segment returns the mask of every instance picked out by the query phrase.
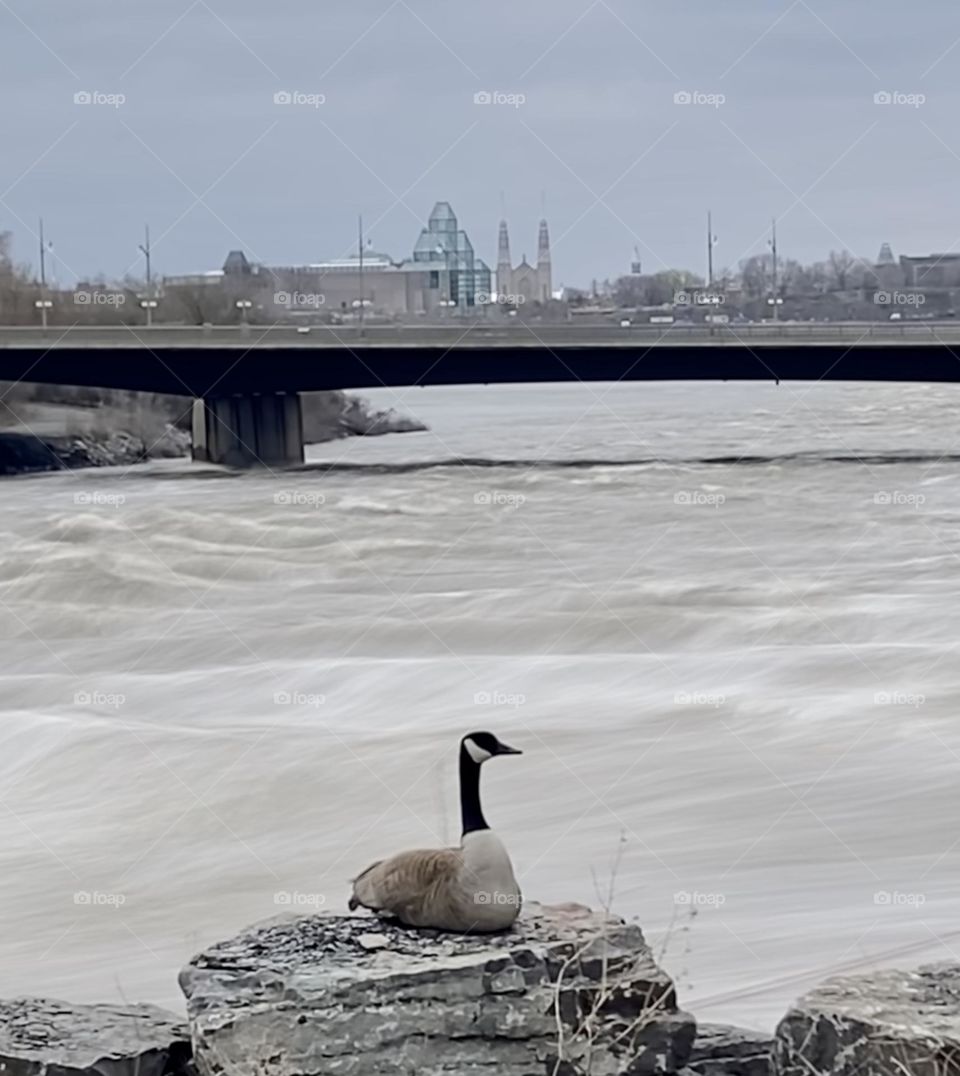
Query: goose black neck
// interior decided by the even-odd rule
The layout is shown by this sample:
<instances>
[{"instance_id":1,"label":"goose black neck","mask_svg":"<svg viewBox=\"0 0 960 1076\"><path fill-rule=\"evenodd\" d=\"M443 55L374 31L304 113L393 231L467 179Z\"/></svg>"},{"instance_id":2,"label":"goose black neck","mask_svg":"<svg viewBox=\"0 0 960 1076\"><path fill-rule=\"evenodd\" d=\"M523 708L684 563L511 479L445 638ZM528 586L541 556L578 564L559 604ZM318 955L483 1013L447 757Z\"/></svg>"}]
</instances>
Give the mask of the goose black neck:
<instances>
[{"instance_id":1,"label":"goose black neck","mask_svg":"<svg viewBox=\"0 0 960 1076\"><path fill-rule=\"evenodd\" d=\"M481 808L479 787L481 765L474 761L465 747L461 745L459 768L462 827L463 835L477 831L489 829Z\"/></svg>"}]
</instances>

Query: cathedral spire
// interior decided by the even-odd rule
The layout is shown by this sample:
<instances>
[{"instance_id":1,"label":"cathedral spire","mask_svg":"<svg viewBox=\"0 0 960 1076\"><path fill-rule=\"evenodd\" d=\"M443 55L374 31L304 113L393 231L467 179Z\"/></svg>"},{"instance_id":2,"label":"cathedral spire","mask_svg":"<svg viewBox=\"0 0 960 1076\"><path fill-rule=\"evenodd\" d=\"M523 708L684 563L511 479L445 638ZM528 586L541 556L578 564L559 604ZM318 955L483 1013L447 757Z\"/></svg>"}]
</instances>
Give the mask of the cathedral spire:
<instances>
[{"instance_id":1,"label":"cathedral spire","mask_svg":"<svg viewBox=\"0 0 960 1076\"><path fill-rule=\"evenodd\" d=\"M538 244L537 275L541 302L549 302L552 297L552 266L548 225L545 218L540 221Z\"/></svg>"},{"instance_id":2,"label":"cathedral spire","mask_svg":"<svg viewBox=\"0 0 960 1076\"><path fill-rule=\"evenodd\" d=\"M497 274L497 292L504 295L510 291L511 275L512 270L509 243L508 226L506 220L502 218L499 228Z\"/></svg>"}]
</instances>

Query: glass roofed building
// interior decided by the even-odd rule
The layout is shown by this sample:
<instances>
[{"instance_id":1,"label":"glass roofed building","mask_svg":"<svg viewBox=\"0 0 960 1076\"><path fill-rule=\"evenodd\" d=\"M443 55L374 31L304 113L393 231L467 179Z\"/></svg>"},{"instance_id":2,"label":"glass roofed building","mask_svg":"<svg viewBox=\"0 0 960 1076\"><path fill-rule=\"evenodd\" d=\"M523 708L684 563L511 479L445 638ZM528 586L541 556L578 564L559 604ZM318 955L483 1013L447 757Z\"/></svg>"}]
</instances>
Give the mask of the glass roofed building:
<instances>
[{"instance_id":1,"label":"glass roofed building","mask_svg":"<svg viewBox=\"0 0 960 1076\"><path fill-rule=\"evenodd\" d=\"M165 285L187 289L202 284L217 285L231 299L238 297L249 299L257 309L276 319L317 321L357 317L361 311L372 317L400 318L445 316L488 303L493 289L491 270L475 255L473 246L447 202L437 202L416 243L412 257L397 262L387 254L367 248L338 258L298 265L266 266L248 261L242 251L231 251L222 269L211 273L165 278Z\"/></svg>"},{"instance_id":2,"label":"glass roofed building","mask_svg":"<svg viewBox=\"0 0 960 1076\"><path fill-rule=\"evenodd\" d=\"M492 275L488 266L475 255L473 246L465 231L459 228L458 221L449 203L439 201L434 207L426 226L421 232L414 249L413 260L415 267L429 272L428 288L439 291L439 302L459 307L472 306L488 302L492 289Z\"/></svg>"}]
</instances>

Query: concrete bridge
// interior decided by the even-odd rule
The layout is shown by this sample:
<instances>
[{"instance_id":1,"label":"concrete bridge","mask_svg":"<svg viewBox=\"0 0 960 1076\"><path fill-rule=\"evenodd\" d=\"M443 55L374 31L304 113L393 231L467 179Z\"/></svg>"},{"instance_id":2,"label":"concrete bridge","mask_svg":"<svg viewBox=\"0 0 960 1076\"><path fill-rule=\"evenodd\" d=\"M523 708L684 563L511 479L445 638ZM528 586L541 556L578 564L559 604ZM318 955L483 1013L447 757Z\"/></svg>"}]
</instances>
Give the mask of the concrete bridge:
<instances>
[{"instance_id":1,"label":"concrete bridge","mask_svg":"<svg viewBox=\"0 0 960 1076\"><path fill-rule=\"evenodd\" d=\"M724 326L517 324L493 327L458 319L442 326L295 327L283 326L128 327L0 328L0 379L169 393L193 397L195 457L236 466L293 464L303 460L299 392L392 386L537 382L645 380L960 381L960 323L907 320L883 323L773 323Z\"/></svg>"}]
</instances>

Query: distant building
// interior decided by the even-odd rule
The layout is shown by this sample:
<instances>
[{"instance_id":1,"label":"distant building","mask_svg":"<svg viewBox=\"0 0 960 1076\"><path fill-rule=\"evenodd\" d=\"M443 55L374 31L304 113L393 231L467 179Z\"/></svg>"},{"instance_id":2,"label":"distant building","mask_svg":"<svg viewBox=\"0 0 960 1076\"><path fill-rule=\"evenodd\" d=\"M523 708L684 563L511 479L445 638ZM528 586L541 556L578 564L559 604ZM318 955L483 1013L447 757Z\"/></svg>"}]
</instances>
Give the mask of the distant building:
<instances>
[{"instance_id":1,"label":"distant building","mask_svg":"<svg viewBox=\"0 0 960 1076\"><path fill-rule=\"evenodd\" d=\"M905 285L904 271L894 256L890 244L884 242L881 247L875 263L871 270L878 288L887 291L894 290Z\"/></svg>"},{"instance_id":2,"label":"distant building","mask_svg":"<svg viewBox=\"0 0 960 1076\"><path fill-rule=\"evenodd\" d=\"M416 243L410 259L396 262L386 253L369 250L336 259L295 266L268 266L250 262L242 250L230 251L221 270L164 278L165 287L192 292L201 287L219 285L218 293L230 299L250 298L258 309L278 318L355 315L361 308L377 316L396 317L427 315L453 307L464 309L489 301L493 288L491 270L476 254L466 232L461 229L449 203L438 201Z\"/></svg>"},{"instance_id":3,"label":"distant building","mask_svg":"<svg viewBox=\"0 0 960 1076\"><path fill-rule=\"evenodd\" d=\"M507 220L501 220L498 241L497 292L499 296L517 297L523 303L548 303L552 297L552 267L548 225L544 218L539 227L537 263L535 267L529 264L525 254L517 267L512 266Z\"/></svg>"},{"instance_id":4,"label":"distant building","mask_svg":"<svg viewBox=\"0 0 960 1076\"><path fill-rule=\"evenodd\" d=\"M438 305L461 307L471 307L489 301L492 293L492 275L488 266L475 255L473 246L466 232L459 228L458 221L449 203L437 202L430 216L427 226L422 230L413 251L413 262L416 269L429 271L428 290L438 292Z\"/></svg>"},{"instance_id":5,"label":"distant building","mask_svg":"<svg viewBox=\"0 0 960 1076\"><path fill-rule=\"evenodd\" d=\"M945 253L918 257L901 256L900 265L903 271L906 285L918 289L939 291L960 288L960 253Z\"/></svg>"}]
</instances>

